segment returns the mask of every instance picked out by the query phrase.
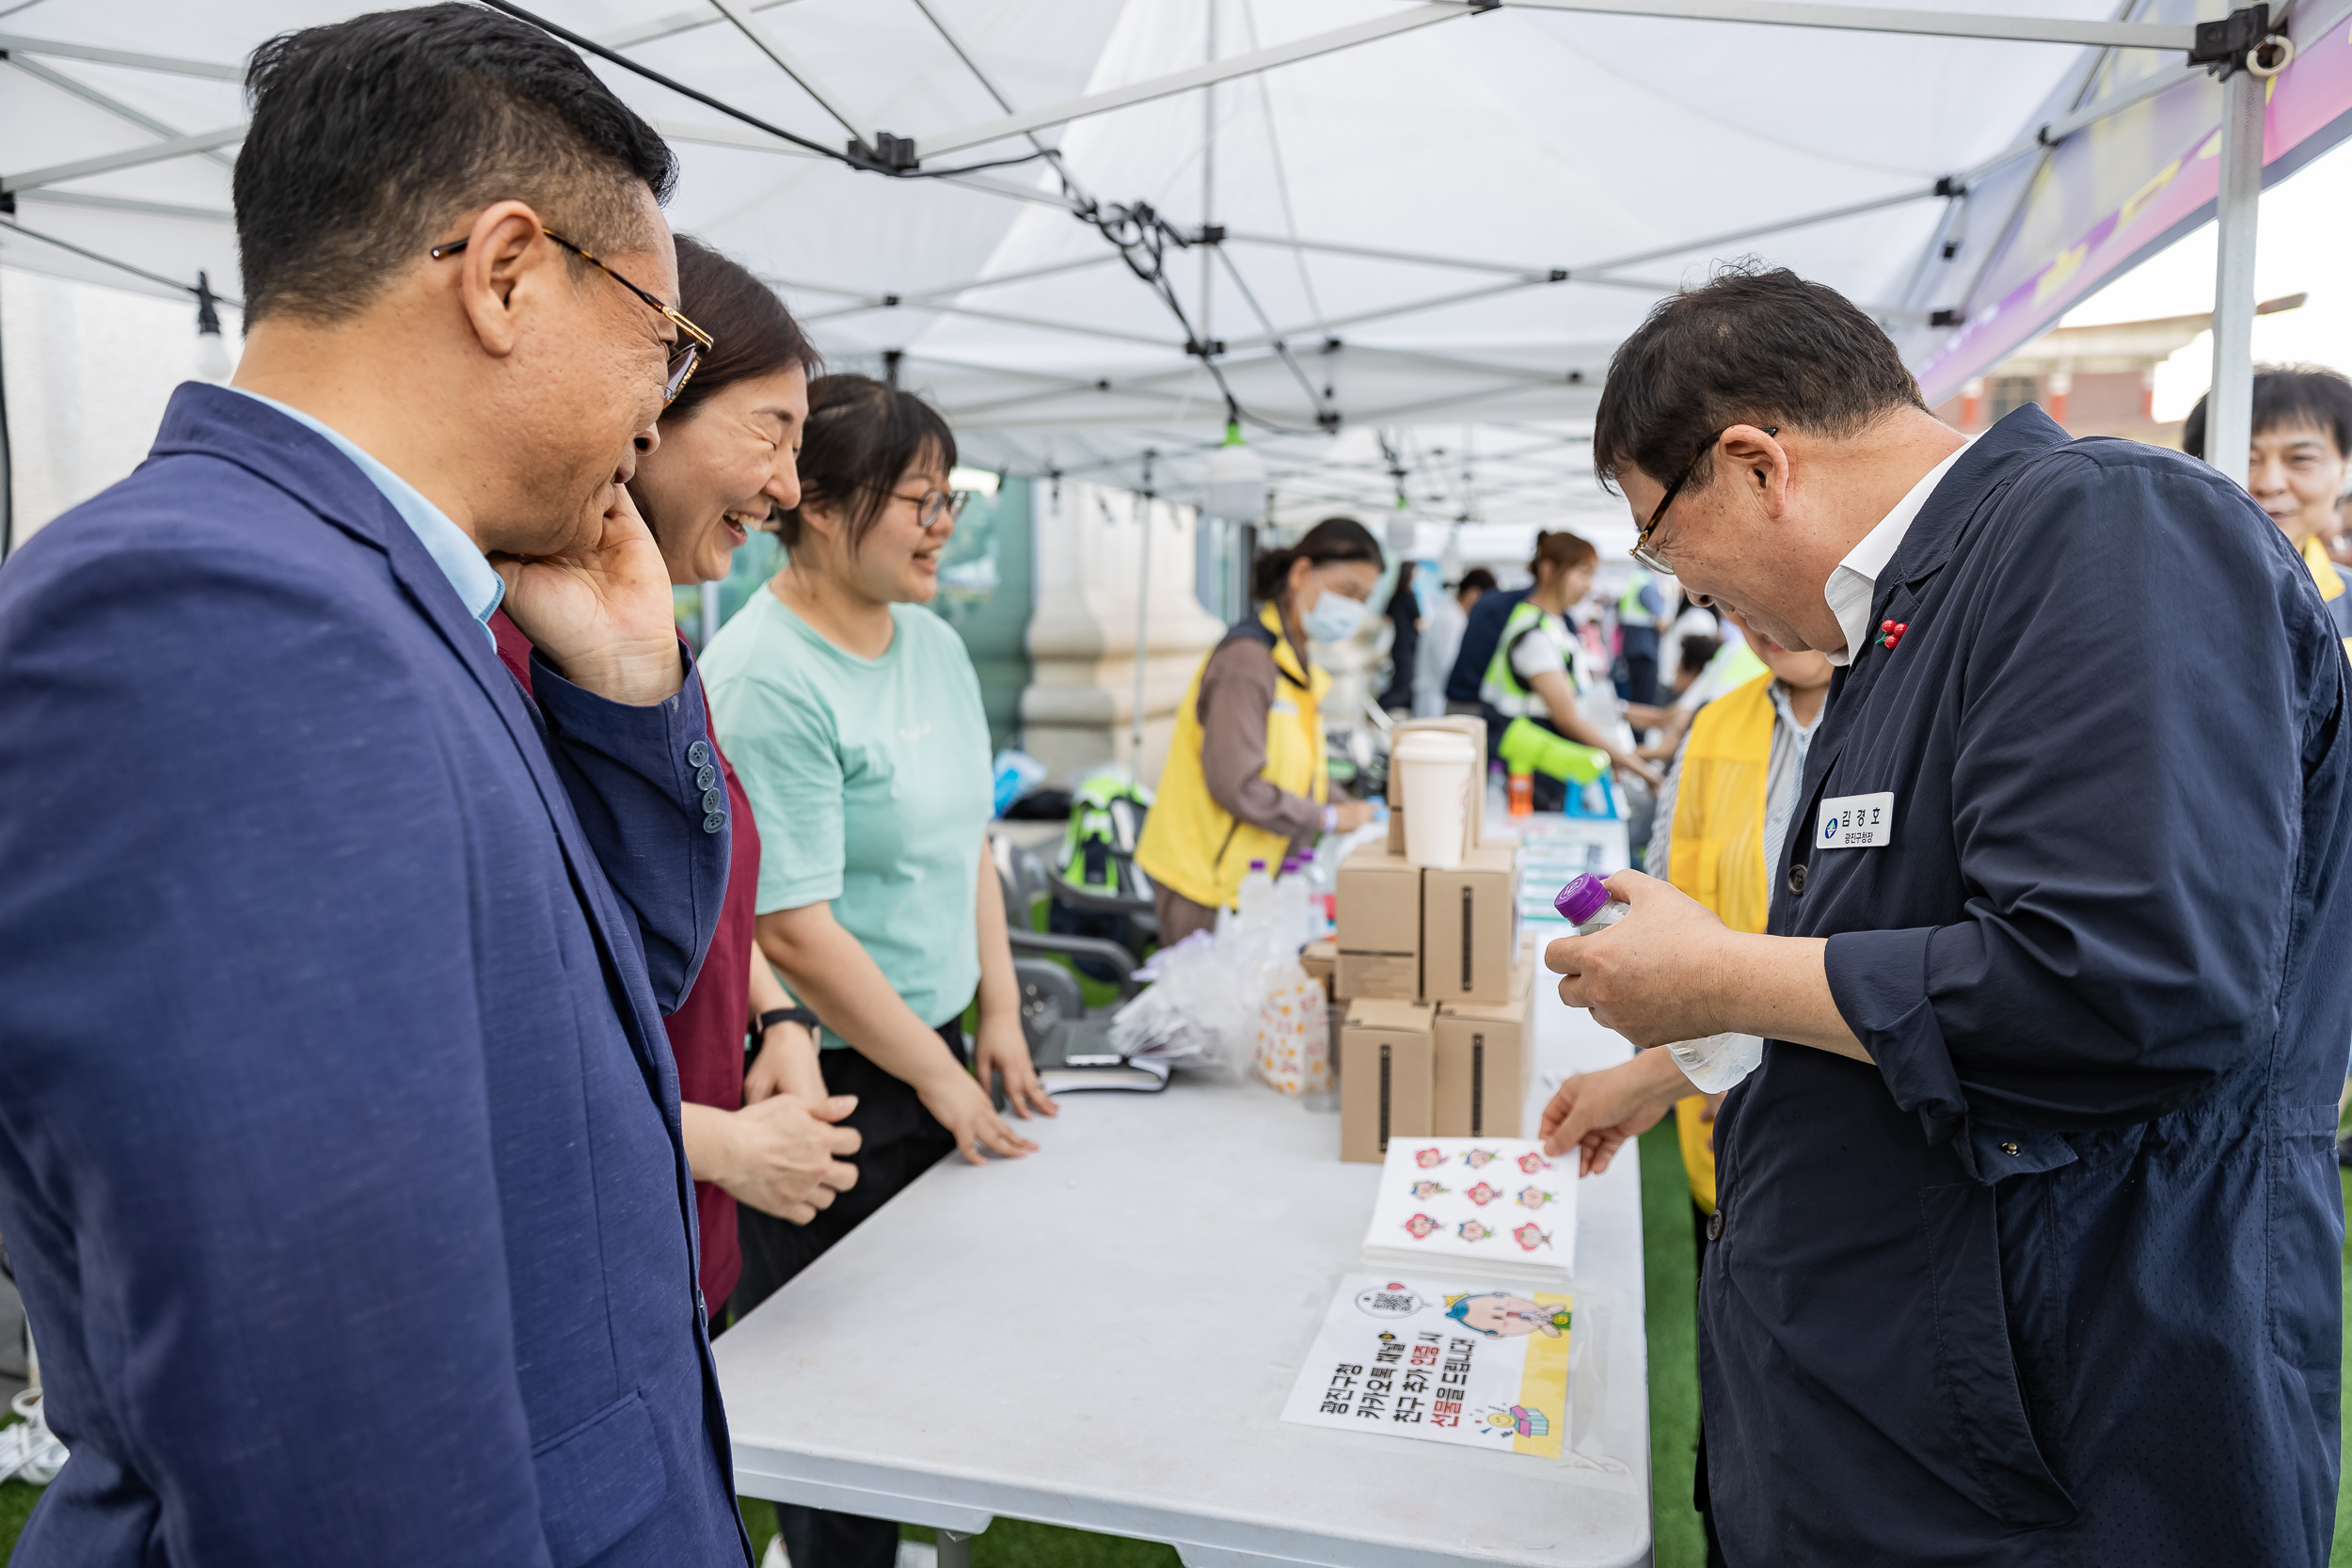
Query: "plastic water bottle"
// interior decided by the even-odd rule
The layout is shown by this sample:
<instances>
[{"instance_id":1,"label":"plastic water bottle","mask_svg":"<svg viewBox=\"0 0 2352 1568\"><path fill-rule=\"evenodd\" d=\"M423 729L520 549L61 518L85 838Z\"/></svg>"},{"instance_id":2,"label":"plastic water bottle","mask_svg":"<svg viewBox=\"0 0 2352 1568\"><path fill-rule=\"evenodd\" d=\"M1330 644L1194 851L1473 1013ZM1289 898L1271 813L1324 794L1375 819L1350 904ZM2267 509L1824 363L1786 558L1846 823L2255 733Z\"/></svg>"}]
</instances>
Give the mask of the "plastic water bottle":
<instances>
[{"instance_id":1,"label":"plastic water bottle","mask_svg":"<svg viewBox=\"0 0 2352 1568\"><path fill-rule=\"evenodd\" d=\"M1308 878L1304 871L1305 863L1295 857L1285 857L1275 886L1277 921L1282 953L1295 954L1311 940Z\"/></svg>"},{"instance_id":2,"label":"plastic water bottle","mask_svg":"<svg viewBox=\"0 0 2352 1568\"><path fill-rule=\"evenodd\" d=\"M1667 1045L1674 1060L1698 1092L1711 1094L1725 1090L1741 1081L1760 1063L1762 1041L1757 1037L1728 1033ZM1611 896L1602 879L1587 872L1573 878L1554 898L1554 907L1576 929L1579 936L1589 936L1614 925L1629 911L1629 905Z\"/></svg>"},{"instance_id":3,"label":"plastic water bottle","mask_svg":"<svg viewBox=\"0 0 2352 1568\"><path fill-rule=\"evenodd\" d=\"M1241 927L1254 934L1263 934L1270 928L1275 913L1275 893L1273 880L1263 859L1252 859L1248 871L1241 881L1237 897L1237 913Z\"/></svg>"}]
</instances>

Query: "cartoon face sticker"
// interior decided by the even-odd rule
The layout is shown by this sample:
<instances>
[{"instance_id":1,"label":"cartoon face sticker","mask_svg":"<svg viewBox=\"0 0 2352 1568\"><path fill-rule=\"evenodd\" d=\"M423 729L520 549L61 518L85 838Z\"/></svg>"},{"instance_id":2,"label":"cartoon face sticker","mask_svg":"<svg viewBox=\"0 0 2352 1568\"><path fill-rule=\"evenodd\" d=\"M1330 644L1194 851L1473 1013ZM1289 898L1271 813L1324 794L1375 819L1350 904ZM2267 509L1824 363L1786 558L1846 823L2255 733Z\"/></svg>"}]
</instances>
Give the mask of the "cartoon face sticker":
<instances>
[{"instance_id":1,"label":"cartoon face sticker","mask_svg":"<svg viewBox=\"0 0 2352 1568\"><path fill-rule=\"evenodd\" d=\"M1532 1176L1543 1171L1554 1168L1552 1163L1545 1159L1538 1152L1531 1151L1519 1157L1517 1163L1523 1174Z\"/></svg>"},{"instance_id":2,"label":"cartoon face sticker","mask_svg":"<svg viewBox=\"0 0 2352 1568\"><path fill-rule=\"evenodd\" d=\"M1542 1231L1534 1221L1522 1225L1512 1231L1513 1238L1523 1249L1531 1252L1550 1243L1549 1233Z\"/></svg>"},{"instance_id":3,"label":"cartoon face sticker","mask_svg":"<svg viewBox=\"0 0 2352 1568\"><path fill-rule=\"evenodd\" d=\"M1424 1180L1414 1182L1409 1189L1411 1196L1418 1201L1425 1202L1437 1196L1444 1194L1450 1190L1438 1182L1429 1180Z\"/></svg>"},{"instance_id":4,"label":"cartoon face sticker","mask_svg":"<svg viewBox=\"0 0 2352 1568\"><path fill-rule=\"evenodd\" d=\"M1438 1223L1424 1213L1416 1213L1402 1227L1416 1240L1425 1240L1438 1228Z\"/></svg>"},{"instance_id":5,"label":"cartoon face sticker","mask_svg":"<svg viewBox=\"0 0 2352 1568\"><path fill-rule=\"evenodd\" d=\"M1445 1162L1446 1156L1439 1150L1434 1148L1418 1150L1414 1158L1419 1168L1427 1169L1435 1168Z\"/></svg>"},{"instance_id":6,"label":"cartoon face sticker","mask_svg":"<svg viewBox=\"0 0 2352 1568\"><path fill-rule=\"evenodd\" d=\"M1479 1169L1491 1163L1498 1157L1498 1151L1484 1149L1471 1149L1463 1156L1465 1164L1470 1169Z\"/></svg>"},{"instance_id":7,"label":"cartoon face sticker","mask_svg":"<svg viewBox=\"0 0 2352 1568\"><path fill-rule=\"evenodd\" d=\"M1531 1183L1519 1191L1517 1196L1519 1205L1530 1210L1539 1210L1549 1203L1558 1202L1556 1195L1543 1190Z\"/></svg>"},{"instance_id":8,"label":"cartoon face sticker","mask_svg":"<svg viewBox=\"0 0 2352 1568\"><path fill-rule=\"evenodd\" d=\"M1503 1196L1501 1191L1485 1181L1481 1181L1465 1194L1473 1203L1484 1206Z\"/></svg>"},{"instance_id":9,"label":"cartoon face sticker","mask_svg":"<svg viewBox=\"0 0 2352 1568\"><path fill-rule=\"evenodd\" d=\"M1539 1333L1554 1338L1570 1327L1571 1310L1568 1307L1547 1307L1528 1299L1500 1291L1474 1294L1465 1293L1447 1297L1447 1316L1473 1331L1493 1338Z\"/></svg>"},{"instance_id":10,"label":"cartoon face sticker","mask_svg":"<svg viewBox=\"0 0 2352 1568\"><path fill-rule=\"evenodd\" d=\"M1515 1404L1505 1408L1496 1408L1486 1417L1486 1426L1500 1435L1534 1438L1549 1435L1549 1418L1545 1413Z\"/></svg>"},{"instance_id":11,"label":"cartoon face sticker","mask_svg":"<svg viewBox=\"0 0 2352 1568\"><path fill-rule=\"evenodd\" d=\"M1457 1233L1463 1241L1474 1243L1479 1242L1497 1234L1494 1229L1476 1220L1467 1220L1457 1226Z\"/></svg>"}]
</instances>

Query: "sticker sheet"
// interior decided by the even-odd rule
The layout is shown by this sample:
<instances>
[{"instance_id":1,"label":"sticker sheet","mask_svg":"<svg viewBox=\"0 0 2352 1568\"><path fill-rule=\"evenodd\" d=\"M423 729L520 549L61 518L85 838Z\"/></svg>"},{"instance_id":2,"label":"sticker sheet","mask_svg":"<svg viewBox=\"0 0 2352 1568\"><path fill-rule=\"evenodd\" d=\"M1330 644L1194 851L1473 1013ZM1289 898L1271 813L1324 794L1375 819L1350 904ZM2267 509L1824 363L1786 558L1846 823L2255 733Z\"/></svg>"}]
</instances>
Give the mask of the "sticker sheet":
<instances>
[{"instance_id":1,"label":"sticker sheet","mask_svg":"<svg viewBox=\"0 0 2352 1568\"><path fill-rule=\"evenodd\" d=\"M1566 1275L1572 1267L1576 1217L1574 1156L1548 1157L1534 1139L1391 1139L1363 1249L1368 1260L1383 1264L1429 1259L1423 1267L1506 1268L1515 1274Z\"/></svg>"},{"instance_id":2,"label":"sticker sheet","mask_svg":"<svg viewBox=\"0 0 2352 1568\"><path fill-rule=\"evenodd\" d=\"M1565 1291L1446 1281L1442 1276L1356 1274L1343 1280L1282 1412L1286 1421L1554 1458L1560 1456L1565 1425L1572 1299Z\"/></svg>"}]
</instances>

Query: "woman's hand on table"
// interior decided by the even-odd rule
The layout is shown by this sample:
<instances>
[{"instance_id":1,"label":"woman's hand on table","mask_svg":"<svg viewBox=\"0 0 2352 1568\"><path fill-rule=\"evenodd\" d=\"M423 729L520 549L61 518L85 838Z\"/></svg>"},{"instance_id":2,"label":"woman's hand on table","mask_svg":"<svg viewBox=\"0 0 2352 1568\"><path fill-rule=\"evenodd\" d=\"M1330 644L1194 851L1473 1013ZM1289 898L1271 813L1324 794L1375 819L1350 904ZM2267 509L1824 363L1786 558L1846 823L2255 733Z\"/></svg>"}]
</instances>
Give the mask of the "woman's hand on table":
<instances>
[{"instance_id":1,"label":"woman's hand on table","mask_svg":"<svg viewBox=\"0 0 2352 1568\"><path fill-rule=\"evenodd\" d=\"M747 1106L778 1095L790 1095L813 1103L829 1098L818 1061L814 1032L803 1023L784 1022L767 1030L761 1046L746 1073L742 1099Z\"/></svg>"},{"instance_id":2,"label":"woman's hand on table","mask_svg":"<svg viewBox=\"0 0 2352 1568\"><path fill-rule=\"evenodd\" d=\"M1574 1075L1564 1081L1542 1114L1538 1129L1546 1152L1559 1156L1574 1147L1579 1152L1579 1176L1596 1175L1605 1170L1623 1143L1655 1126L1679 1099L1691 1092L1690 1083L1663 1048L1642 1052L1629 1061L1598 1071Z\"/></svg>"},{"instance_id":3,"label":"woman's hand on table","mask_svg":"<svg viewBox=\"0 0 2352 1568\"><path fill-rule=\"evenodd\" d=\"M707 1155L694 1176L719 1185L740 1202L795 1224L805 1225L857 1181L858 1172L846 1159L860 1148L861 1136L854 1129L836 1125L856 1107L855 1096L835 1096L810 1102L791 1095L773 1095L731 1113L688 1103L681 1115L708 1123L709 1133L691 1140Z\"/></svg>"},{"instance_id":4,"label":"woman's hand on table","mask_svg":"<svg viewBox=\"0 0 2352 1568\"><path fill-rule=\"evenodd\" d=\"M1017 1158L1036 1150L1038 1146L1016 1133L993 1108L988 1092L971 1073L946 1056L943 1048L944 1067L914 1085L921 1102L953 1137L963 1158L974 1164L986 1164L983 1148L1005 1157Z\"/></svg>"},{"instance_id":5,"label":"woman's hand on table","mask_svg":"<svg viewBox=\"0 0 2352 1568\"><path fill-rule=\"evenodd\" d=\"M1002 1076L1007 1108L1025 1120L1032 1110L1046 1117L1057 1117L1059 1106L1045 1090L1031 1058L1026 1039L1017 1016L1002 1020L982 1019L978 1029L974 1056L976 1076L984 1093L990 1090L996 1076Z\"/></svg>"}]
</instances>

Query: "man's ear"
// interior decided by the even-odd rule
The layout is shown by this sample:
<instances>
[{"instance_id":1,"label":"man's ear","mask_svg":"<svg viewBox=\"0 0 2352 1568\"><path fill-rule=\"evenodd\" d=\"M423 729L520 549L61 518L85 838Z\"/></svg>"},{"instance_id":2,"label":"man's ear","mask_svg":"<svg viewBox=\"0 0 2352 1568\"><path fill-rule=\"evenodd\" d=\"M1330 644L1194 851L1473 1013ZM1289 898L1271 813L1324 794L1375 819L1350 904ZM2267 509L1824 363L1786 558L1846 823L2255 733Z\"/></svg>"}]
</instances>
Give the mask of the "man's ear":
<instances>
[{"instance_id":1,"label":"man's ear","mask_svg":"<svg viewBox=\"0 0 2352 1568\"><path fill-rule=\"evenodd\" d=\"M455 281L461 309L485 352L501 359L514 352L519 338L522 301L547 282L549 268L561 273L565 265L553 243L546 240L536 211L521 201L502 200L481 211L468 229L465 249L452 259L458 264Z\"/></svg>"},{"instance_id":2,"label":"man's ear","mask_svg":"<svg viewBox=\"0 0 2352 1568\"><path fill-rule=\"evenodd\" d=\"M1740 475L1742 486L1757 496L1771 515L1777 516L1787 510L1793 466L1790 453L1776 436L1754 424L1736 424L1725 431L1718 442L1717 461L1729 463Z\"/></svg>"}]
</instances>

